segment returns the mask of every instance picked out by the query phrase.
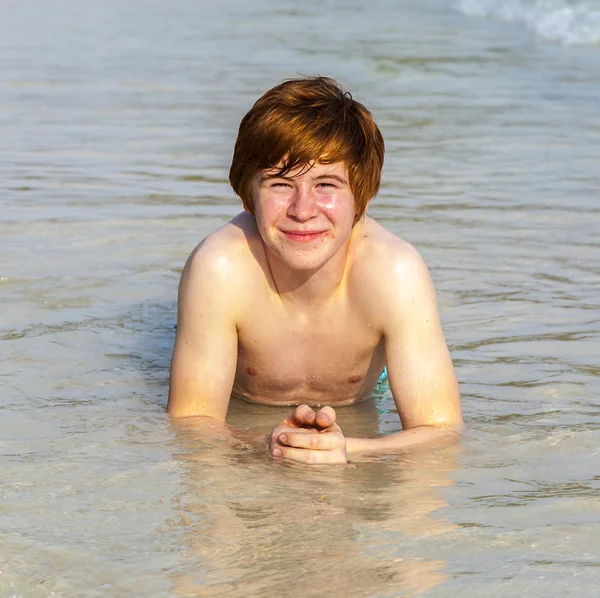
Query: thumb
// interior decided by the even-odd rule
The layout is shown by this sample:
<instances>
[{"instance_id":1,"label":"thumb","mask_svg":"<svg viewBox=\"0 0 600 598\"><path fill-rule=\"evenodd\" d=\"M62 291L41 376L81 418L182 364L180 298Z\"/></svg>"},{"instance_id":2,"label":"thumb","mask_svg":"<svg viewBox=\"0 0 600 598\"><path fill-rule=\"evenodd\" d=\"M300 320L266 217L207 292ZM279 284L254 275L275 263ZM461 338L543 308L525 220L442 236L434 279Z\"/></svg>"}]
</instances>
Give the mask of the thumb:
<instances>
[{"instance_id":1,"label":"thumb","mask_svg":"<svg viewBox=\"0 0 600 598\"><path fill-rule=\"evenodd\" d=\"M331 406L327 406L320 409L316 415L315 422L318 428L325 429L329 428L335 424L336 420L336 412Z\"/></svg>"},{"instance_id":2,"label":"thumb","mask_svg":"<svg viewBox=\"0 0 600 598\"><path fill-rule=\"evenodd\" d=\"M311 427L315 425L315 414L314 410L307 405L303 404L298 406L290 415L288 419L290 424L291 425L297 427Z\"/></svg>"}]
</instances>

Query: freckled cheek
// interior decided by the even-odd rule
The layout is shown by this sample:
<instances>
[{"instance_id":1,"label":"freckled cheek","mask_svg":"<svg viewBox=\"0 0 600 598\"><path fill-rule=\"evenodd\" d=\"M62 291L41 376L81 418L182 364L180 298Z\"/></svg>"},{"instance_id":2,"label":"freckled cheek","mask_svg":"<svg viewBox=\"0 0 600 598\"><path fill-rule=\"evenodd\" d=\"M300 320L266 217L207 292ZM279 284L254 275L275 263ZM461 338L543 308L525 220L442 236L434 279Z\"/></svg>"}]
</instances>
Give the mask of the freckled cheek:
<instances>
[{"instance_id":1,"label":"freckled cheek","mask_svg":"<svg viewBox=\"0 0 600 598\"><path fill-rule=\"evenodd\" d=\"M354 222L354 204L350 205L348 202L338 198L328 198L319 202L320 210L331 220L339 223L345 220Z\"/></svg>"},{"instance_id":2,"label":"freckled cheek","mask_svg":"<svg viewBox=\"0 0 600 598\"><path fill-rule=\"evenodd\" d=\"M267 202L264 203L261 210L264 216L264 220L271 220L275 219L283 214L286 214L290 204L289 200L283 197L275 197L277 198L272 198Z\"/></svg>"},{"instance_id":3,"label":"freckled cheek","mask_svg":"<svg viewBox=\"0 0 600 598\"><path fill-rule=\"evenodd\" d=\"M319 199L319 204L321 208L326 211L330 211L334 212L339 210L341 203L337 197L333 196L324 196Z\"/></svg>"},{"instance_id":4,"label":"freckled cheek","mask_svg":"<svg viewBox=\"0 0 600 598\"><path fill-rule=\"evenodd\" d=\"M260 208L255 211L254 215L260 228L271 228L276 222L282 218L284 218L287 212L284 202L271 202L261 204Z\"/></svg>"}]
</instances>

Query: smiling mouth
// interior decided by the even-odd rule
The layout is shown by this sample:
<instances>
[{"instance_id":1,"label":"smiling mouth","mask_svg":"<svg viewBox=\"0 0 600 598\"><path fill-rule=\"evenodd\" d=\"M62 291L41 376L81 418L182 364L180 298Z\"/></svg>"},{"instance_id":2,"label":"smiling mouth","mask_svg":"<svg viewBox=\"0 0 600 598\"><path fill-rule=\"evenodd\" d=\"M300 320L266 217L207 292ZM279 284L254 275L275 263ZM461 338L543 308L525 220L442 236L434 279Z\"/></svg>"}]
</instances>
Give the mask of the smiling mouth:
<instances>
[{"instance_id":1,"label":"smiling mouth","mask_svg":"<svg viewBox=\"0 0 600 598\"><path fill-rule=\"evenodd\" d=\"M292 241L302 243L307 243L318 239L327 233L324 231L281 231L286 238Z\"/></svg>"}]
</instances>

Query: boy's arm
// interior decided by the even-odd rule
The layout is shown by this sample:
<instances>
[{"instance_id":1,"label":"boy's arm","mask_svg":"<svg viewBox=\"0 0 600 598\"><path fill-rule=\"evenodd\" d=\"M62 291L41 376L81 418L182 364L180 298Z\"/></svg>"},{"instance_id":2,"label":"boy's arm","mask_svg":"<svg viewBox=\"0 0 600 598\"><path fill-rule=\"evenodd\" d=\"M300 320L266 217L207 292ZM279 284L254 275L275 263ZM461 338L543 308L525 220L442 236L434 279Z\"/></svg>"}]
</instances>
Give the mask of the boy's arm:
<instances>
[{"instance_id":1,"label":"boy's arm","mask_svg":"<svg viewBox=\"0 0 600 598\"><path fill-rule=\"evenodd\" d=\"M347 453L395 450L426 442L460 431L463 426L458 386L452 363L441 328L435 292L427 267L416 251L409 246L406 250L394 258L392 266L386 272L385 283L379 285L380 291L379 295L382 332L384 336L386 362L390 387L404 431L372 439L346 438Z\"/></svg>"},{"instance_id":2,"label":"boy's arm","mask_svg":"<svg viewBox=\"0 0 600 598\"><path fill-rule=\"evenodd\" d=\"M458 386L451 359L444 338L439 318L435 292L427 267L414 249L403 242L398 248L397 254L370 265L371 285L364 285L377 300L371 310L375 315L374 324L379 326L384 337L386 362L391 389L404 431L375 438L358 438L344 437L340 428L334 429L336 411L320 412L322 419L317 433L313 430L298 432L286 430L282 441L276 446L271 438L271 448L274 454L306 463L345 463L347 455L363 452L384 452L398 450L458 433L463 427ZM309 407L301 406L304 417Z\"/></svg>"},{"instance_id":3,"label":"boy's arm","mask_svg":"<svg viewBox=\"0 0 600 598\"><path fill-rule=\"evenodd\" d=\"M169 397L167 409L168 413L176 417L205 416L224 423L235 376L237 356L237 335L235 297L231 290L232 282L235 278L231 261L211 243L209 238L190 256L182 274L178 302L178 325L171 366Z\"/></svg>"}]
</instances>

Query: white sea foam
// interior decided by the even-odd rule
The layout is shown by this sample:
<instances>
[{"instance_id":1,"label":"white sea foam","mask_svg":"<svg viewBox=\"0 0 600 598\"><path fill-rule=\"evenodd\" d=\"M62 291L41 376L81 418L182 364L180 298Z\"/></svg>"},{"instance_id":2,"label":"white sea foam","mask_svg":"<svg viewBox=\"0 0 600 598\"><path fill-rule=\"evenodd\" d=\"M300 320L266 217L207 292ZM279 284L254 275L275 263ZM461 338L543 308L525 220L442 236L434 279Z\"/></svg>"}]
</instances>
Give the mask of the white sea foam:
<instances>
[{"instance_id":1,"label":"white sea foam","mask_svg":"<svg viewBox=\"0 0 600 598\"><path fill-rule=\"evenodd\" d=\"M595 44L600 43L600 2L596 0L589 1L573 0L458 0L455 4L456 8L465 14L472 16L485 16L507 21L523 23L541 39L570 45L581 44Z\"/></svg>"}]
</instances>

